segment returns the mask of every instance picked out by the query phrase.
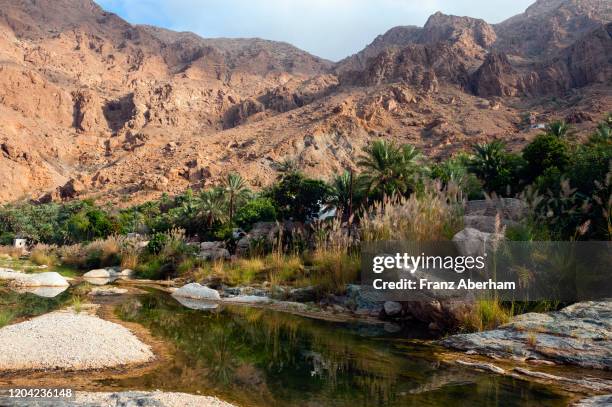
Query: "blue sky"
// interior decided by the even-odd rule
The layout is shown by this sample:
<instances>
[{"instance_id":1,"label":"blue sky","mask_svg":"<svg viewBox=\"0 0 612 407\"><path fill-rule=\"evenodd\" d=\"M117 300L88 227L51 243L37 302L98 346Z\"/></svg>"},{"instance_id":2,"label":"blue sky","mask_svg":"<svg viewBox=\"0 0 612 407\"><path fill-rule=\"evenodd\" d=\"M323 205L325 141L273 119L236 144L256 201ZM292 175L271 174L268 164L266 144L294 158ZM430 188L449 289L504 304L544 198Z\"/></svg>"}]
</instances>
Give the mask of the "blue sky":
<instances>
[{"instance_id":1,"label":"blue sky","mask_svg":"<svg viewBox=\"0 0 612 407\"><path fill-rule=\"evenodd\" d=\"M513 15L523 12L534 0L96 0L104 9L114 12L131 23L155 25L179 31L192 31L204 37L255 37L288 42L314 54L335 61L358 51L373 40L375 36L396 25L415 25L422 26L430 15L437 11L444 13L482 18L491 23L499 22Z\"/></svg>"}]
</instances>

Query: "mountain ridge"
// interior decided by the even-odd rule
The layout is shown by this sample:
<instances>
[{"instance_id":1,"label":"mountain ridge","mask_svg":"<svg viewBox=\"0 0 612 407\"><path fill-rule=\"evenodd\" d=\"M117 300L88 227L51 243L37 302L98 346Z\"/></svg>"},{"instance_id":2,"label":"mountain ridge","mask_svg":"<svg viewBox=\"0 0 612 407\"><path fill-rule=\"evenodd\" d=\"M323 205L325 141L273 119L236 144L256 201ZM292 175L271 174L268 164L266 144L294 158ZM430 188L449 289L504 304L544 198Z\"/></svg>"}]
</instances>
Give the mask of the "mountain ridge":
<instances>
[{"instance_id":1,"label":"mountain ridge","mask_svg":"<svg viewBox=\"0 0 612 407\"><path fill-rule=\"evenodd\" d=\"M22 199L62 200L87 197L121 205L215 184L230 171L240 172L256 190L272 182L282 160L291 159L310 176L327 176L355 166L355 157L371 139L382 138L414 145L432 157L444 157L477 142L503 138L511 148L518 148L538 132L531 126L552 118L580 118L577 129L591 129L599 118L611 110L611 25L600 0L539 0L524 13L494 26L479 19L434 13L423 27L396 27L379 36L360 53L333 64L286 43L257 39L206 39L192 33L178 33L161 28L130 24L88 0L0 0L0 165L0 203ZM537 38L524 48L509 40L524 22L551 16L569 16L569 20L545 29L558 31L560 35L542 36L544 51L534 57L531 53ZM524 122L526 114L537 122Z\"/></svg>"}]
</instances>

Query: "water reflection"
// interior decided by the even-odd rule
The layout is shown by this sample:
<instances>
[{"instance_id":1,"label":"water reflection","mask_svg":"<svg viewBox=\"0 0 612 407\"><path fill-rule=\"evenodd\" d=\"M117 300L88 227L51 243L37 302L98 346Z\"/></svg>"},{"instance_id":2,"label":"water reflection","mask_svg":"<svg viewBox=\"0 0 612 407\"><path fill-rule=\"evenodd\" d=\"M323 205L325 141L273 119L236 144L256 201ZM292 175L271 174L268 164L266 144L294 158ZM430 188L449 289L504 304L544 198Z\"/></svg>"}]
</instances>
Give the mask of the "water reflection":
<instances>
[{"instance_id":1,"label":"water reflection","mask_svg":"<svg viewBox=\"0 0 612 407\"><path fill-rule=\"evenodd\" d=\"M83 277L83 280L93 285L98 285L98 286L110 284L119 279L119 277L101 277L103 278L95 277L96 278L88 277Z\"/></svg>"},{"instance_id":2,"label":"water reflection","mask_svg":"<svg viewBox=\"0 0 612 407\"><path fill-rule=\"evenodd\" d=\"M65 286L61 287L16 287L11 289L16 292L21 294L28 293L33 294L40 297L49 298L53 298L66 291L70 286Z\"/></svg>"},{"instance_id":3,"label":"water reflection","mask_svg":"<svg viewBox=\"0 0 612 407\"><path fill-rule=\"evenodd\" d=\"M177 296L173 297L177 301L183 306L193 310L213 310L218 308L219 306L217 303L204 301L202 300L197 300L184 297Z\"/></svg>"},{"instance_id":4,"label":"water reflection","mask_svg":"<svg viewBox=\"0 0 612 407\"><path fill-rule=\"evenodd\" d=\"M440 365L430 347L399 339L380 331L348 324L327 323L276 312L242 306L223 306L212 312L185 309L167 294L153 293L124 303L117 311L121 318L143 324L155 335L170 341L178 348L175 357L153 372L137 378L104 381L104 385L129 389L158 389L217 395L245 406L389 406L457 405L487 406L532 404L546 406L565 405L565 399L547 388L508 378L473 372L465 369ZM367 338L355 332L368 331Z\"/></svg>"}]
</instances>

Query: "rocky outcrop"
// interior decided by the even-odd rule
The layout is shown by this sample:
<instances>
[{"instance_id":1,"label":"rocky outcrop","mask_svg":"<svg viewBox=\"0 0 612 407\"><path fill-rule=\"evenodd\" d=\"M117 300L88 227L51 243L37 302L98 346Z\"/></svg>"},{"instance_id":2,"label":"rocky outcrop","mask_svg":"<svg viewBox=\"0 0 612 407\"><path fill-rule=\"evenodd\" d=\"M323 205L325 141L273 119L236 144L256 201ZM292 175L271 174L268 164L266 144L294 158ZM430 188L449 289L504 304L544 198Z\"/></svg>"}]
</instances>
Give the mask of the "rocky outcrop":
<instances>
[{"instance_id":1,"label":"rocky outcrop","mask_svg":"<svg viewBox=\"0 0 612 407\"><path fill-rule=\"evenodd\" d=\"M437 88L437 82L441 80L463 87L467 86L469 82L469 75L464 59L457 50L445 43L438 43L430 45L410 45L400 50L387 49L369 61L365 70L358 72L347 72L340 76L341 83L347 85L370 86L393 82L405 82L420 90L427 92L435 92Z\"/></svg>"},{"instance_id":2,"label":"rocky outcrop","mask_svg":"<svg viewBox=\"0 0 612 407\"><path fill-rule=\"evenodd\" d=\"M265 110L264 104L254 99L249 98L242 101L233 107L226 113L225 118L225 128L232 128L245 122L250 117Z\"/></svg>"},{"instance_id":3,"label":"rocky outcrop","mask_svg":"<svg viewBox=\"0 0 612 407\"><path fill-rule=\"evenodd\" d=\"M505 54L497 52L491 52L486 57L484 63L470 76L470 86L474 94L484 97L497 96L515 96L523 94L524 90L521 82L521 78L516 70L512 67Z\"/></svg>"},{"instance_id":4,"label":"rocky outcrop","mask_svg":"<svg viewBox=\"0 0 612 407\"><path fill-rule=\"evenodd\" d=\"M530 313L517 316L509 323L501 326L495 330L476 333L455 335L439 341L441 345L454 349L505 358L546 360L561 364L570 364L588 368L612 370L612 300L578 302L559 311L546 314Z\"/></svg>"},{"instance_id":5,"label":"rocky outcrop","mask_svg":"<svg viewBox=\"0 0 612 407\"><path fill-rule=\"evenodd\" d=\"M79 131L84 132L93 132L108 131L108 127L103 114L103 104L98 95L90 90L77 90L72 93L74 108L73 127Z\"/></svg>"}]
</instances>

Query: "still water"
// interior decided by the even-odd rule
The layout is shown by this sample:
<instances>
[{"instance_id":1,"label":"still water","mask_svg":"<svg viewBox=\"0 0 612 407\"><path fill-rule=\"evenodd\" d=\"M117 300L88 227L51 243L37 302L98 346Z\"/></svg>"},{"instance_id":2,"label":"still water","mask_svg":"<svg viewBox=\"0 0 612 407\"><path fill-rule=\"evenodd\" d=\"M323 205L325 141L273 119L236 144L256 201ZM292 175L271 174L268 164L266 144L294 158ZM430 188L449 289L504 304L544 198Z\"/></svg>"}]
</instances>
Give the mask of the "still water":
<instances>
[{"instance_id":1,"label":"still water","mask_svg":"<svg viewBox=\"0 0 612 407\"><path fill-rule=\"evenodd\" d=\"M86 374L78 374L79 388L92 391L159 390L216 396L242 406L546 406L564 406L568 403L564 396L549 387L441 363L436 356L437 349L427 342L405 339L422 335L417 329L391 334L378 327L363 324L325 322L274 311L244 306L225 306L212 309L190 309L165 293L151 290L145 294L125 297L111 305L118 318L147 327L154 337L168 345L170 355L152 369L145 370L140 376L121 378L111 375L88 379ZM27 293L16 293L0 286L0 324L10 323L72 304L75 297L80 295L77 287L50 298Z\"/></svg>"},{"instance_id":2,"label":"still water","mask_svg":"<svg viewBox=\"0 0 612 407\"><path fill-rule=\"evenodd\" d=\"M547 387L527 382L440 363L436 356L436 349L424 342L405 340L374 327L347 323L343 324L314 320L273 311L240 306L222 307L211 310L195 310L184 307L166 293L154 292L133 298L116 307L117 316L127 321L140 323L151 331L153 335L174 345L173 357L153 371L136 378L105 381L104 386L123 389L156 389L215 395L244 406L522 406L530 405L549 406L567 405L564 397Z\"/></svg>"}]
</instances>

